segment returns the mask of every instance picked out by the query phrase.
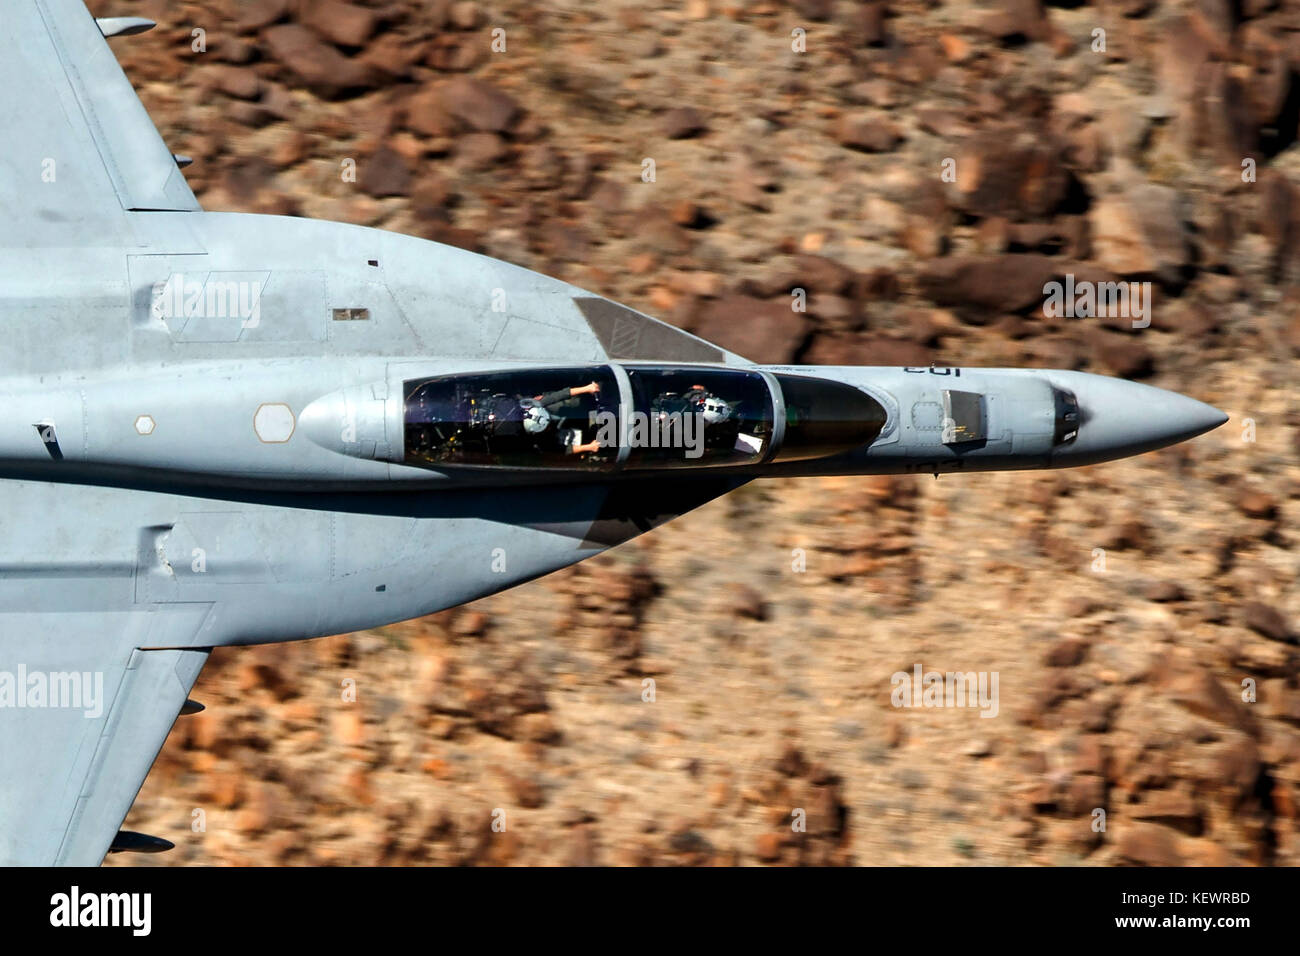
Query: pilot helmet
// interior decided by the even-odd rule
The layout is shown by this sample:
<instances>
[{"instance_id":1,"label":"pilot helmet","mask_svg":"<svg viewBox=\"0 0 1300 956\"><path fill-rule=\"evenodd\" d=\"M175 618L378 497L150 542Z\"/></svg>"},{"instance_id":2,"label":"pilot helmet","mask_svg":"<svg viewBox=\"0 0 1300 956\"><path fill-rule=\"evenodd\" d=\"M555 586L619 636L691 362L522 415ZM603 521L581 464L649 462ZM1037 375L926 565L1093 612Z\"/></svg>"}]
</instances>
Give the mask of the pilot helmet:
<instances>
[{"instance_id":1,"label":"pilot helmet","mask_svg":"<svg viewBox=\"0 0 1300 956\"><path fill-rule=\"evenodd\" d=\"M550 424L551 416L547 409L539 404L530 404L525 408L523 418L523 427L529 434L539 434L545 431Z\"/></svg>"},{"instance_id":2,"label":"pilot helmet","mask_svg":"<svg viewBox=\"0 0 1300 956\"><path fill-rule=\"evenodd\" d=\"M715 395L709 395L704 399L702 412L705 423L710 425L724 422L731 416L731 407L729 403Z\"/></svg>"}]
</instances>

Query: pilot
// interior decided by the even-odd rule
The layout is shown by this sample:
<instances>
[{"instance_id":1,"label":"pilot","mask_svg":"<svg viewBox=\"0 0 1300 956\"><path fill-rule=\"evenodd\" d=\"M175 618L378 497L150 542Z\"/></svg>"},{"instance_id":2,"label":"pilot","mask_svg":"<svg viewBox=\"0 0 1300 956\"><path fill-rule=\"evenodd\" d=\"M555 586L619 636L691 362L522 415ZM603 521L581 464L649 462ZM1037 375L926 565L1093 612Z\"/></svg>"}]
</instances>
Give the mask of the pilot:
<instances>
[{"instance_id":1,"label":"pilot","mask_svg":"<svg viewBox=\"0 0 1300 956\"><path fill-rule=\"evenodd\" d=\"M600 391L600 383L593 381L586 385L561 389L535 396L533 400L539 405L548 408L562 403L571 398L587 394L598 395Z\"/></svg>"},{"instance_id":2,"label":"pilot","mask_svg":"<svg viewBox=\"0 0 1300 956\"><path fill-rule=\"evenodd\" d=\"M515 422L519 422L524 432L537 440L549 432L553 418L551 409L581 395L599 395L600 383L593 381L585 385L563 388L528 398L520 398L513 409L501 408L492 417L497 424L497 434L509 434ZM568 454L586 454L600 451L601 445L597 439L584 443L562 439Z\"/></svg>"},{"instance_id":3,"label":"pilot","mask_svg":"<svg viewBox=\"0 0 1300 956\"><path fill-rule=\"evenodd\" d=\"M746 427L739 410L739 403L732 402L697 386L692 392L695 412L702 417L704 425L704 442L706 448L726 453L737 452L747 456L759 454L763 447L763 440L759 435L749 434L742 430Z\"/></svg>"},{"instance_id":4,"label":"pilot","mask_svg":"<svg viewBox=\"0 0 1300 956\"><path fill-rule=\"evenodd\" d=\"M732 412L731 405L724 400L713 394L708 394L701 403L701 413L706 425L718 425L729 420Z\"/></svg>"}]
</instances>

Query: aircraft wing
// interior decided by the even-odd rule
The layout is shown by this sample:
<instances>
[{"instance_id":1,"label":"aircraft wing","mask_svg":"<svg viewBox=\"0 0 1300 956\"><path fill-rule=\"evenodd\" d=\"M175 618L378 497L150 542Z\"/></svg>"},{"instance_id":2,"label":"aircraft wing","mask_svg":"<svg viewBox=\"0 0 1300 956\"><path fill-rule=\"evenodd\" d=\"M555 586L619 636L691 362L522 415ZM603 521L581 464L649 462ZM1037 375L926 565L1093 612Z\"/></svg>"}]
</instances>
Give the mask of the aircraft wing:
<instances>
[{"instance_id":1,"label":"aircraft wing","mask_svg":"<svg viewBox=\"0 0 1300 956\"><path fill-rule=\"evenodd\" d=\"M678 484L648 482L535 487L525 495L507 495L492 487L440 493L317 495L254 491L208 496L184 496L151 490L0 479L0 865L97 865L107 851L213 646L304 638L404 620L500 591L598 553L731 490L745 480L716 476Z\"/></svg>"},{"instance_id":2,"label":"aircraft wing","mask_svg":"<svg viewBox=\"0 0 1300 956\"><path fill-rule=\"evenodd\" d=\"M207 648L140 650L137 644L189 640L202 619L200 614L159 614L141 611L47 611L0 613L0 865L100 865L208 655ZM85 583L51 566L47 590L59 587L74 606L76 590ZM105 570L86 568L84 576Z\"/></svg>"},{"instance_id":3,"label":"aircraft wing","mask_svg":"<svg viewBox=\"0 0 1300 956\"><path fill-rule=\"evenodd\" d=\"M0 510L5 535L24 534L31 552L0 557L0 864L99 864L160 748L209 652L192 646L208 608L136 606L129 600L133 563L126 568L95 558L95 542L82 537L77 548L86 557L78 561L50 546L54 538L72 541L87 533L79 495L65 492L64 512L30 523L11 501ZM13 0L6 4L0 33L0 122L7 134L0 150L0 247L47 250L54 260L90 246L133 245L129 219L136 212L200 209L175 160L156 130L104 37L115 30L130 32L145 24L118 21L101 28L81 0Z\"/></svg>"},{"instance_id":4,"label":"aircraft wing","mask_svg":"<svg viewBox=\"0 0 1300 956\"><path fill-rule=\"evenodd\" d=\"M97 24L81 0L13 0L5 5L0 41L0 125L6 132L4 149L0 150L0 212L6 227L0 231L0 247L73 247L119 241L127 232L125 212L151 210L195 211L200 208L169 148L164 144Z\"/></svg>"}]
</instances>

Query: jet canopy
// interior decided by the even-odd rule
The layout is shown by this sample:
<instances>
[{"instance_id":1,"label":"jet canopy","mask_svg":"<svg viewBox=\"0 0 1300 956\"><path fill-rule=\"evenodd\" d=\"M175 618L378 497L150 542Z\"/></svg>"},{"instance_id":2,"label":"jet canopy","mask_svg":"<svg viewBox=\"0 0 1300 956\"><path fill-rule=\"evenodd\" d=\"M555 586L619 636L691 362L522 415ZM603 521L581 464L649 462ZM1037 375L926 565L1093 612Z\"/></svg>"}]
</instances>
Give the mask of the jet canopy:
<instances>
[{"instance_id":1,"label":"jet canopy","mask_svg":"<svg viewBox=\"0 0 1300 956\"><path fill-rule=\"evenodd\" d=\"M620 447L593 445L591 424L608 414L617 417L622 390L609 366L573 368L535 369L448 376L405 382L405 463L435 467L468 465L519 468L573 468L608 471L617 463Z\"/></svg>"},{"instance_id":2,"label":"jet canopy","mask_svg":"<svg viewBox=\"0 0 1300 956\"><path fill-rule=\"evenodd\" d=\"M406 381L404 385L405 464L434 468L468 466L520 469L564 469L595 472L753 466L769 462L826 457L860 448L875 440L887 417L881 404L857 388L824 379L723 367L626 364L480 372Z\"/></svg>"}]
</instances>

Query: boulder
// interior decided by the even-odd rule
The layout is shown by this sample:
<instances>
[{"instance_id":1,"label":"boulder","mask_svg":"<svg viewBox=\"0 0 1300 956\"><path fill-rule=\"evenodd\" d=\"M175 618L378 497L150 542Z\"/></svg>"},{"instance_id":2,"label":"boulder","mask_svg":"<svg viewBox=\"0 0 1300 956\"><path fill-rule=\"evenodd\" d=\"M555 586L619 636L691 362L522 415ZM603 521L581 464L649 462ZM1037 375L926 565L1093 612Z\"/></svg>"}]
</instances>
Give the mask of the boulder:
<instances>
[{"instance_id":1,"label":"boulder","mask_svg":"<svg viewBox=\"0 0 1300 956\"><path fill-rule=\"evenodd\" d=\"M347 58L333 46L320 40L313 32L298 24L283 24L269 28L263 35L269 56L281 65L300 83L324 98L335 99L355 94L373 86L375 79L373 72L364 63Z\"/></svg>"},{"instance_id":2,"label":"boulder","mask_svg":"<svg viewBox=\"0 0 1300 956\"><path fill-rule=\"evenodd\" d=\"M521 109L517 101L490 83L476 78L461 76L447 82L440 89L441 104L446 113L471 129L482 132L501 133L506 132L520 115Z\"/></svg>"}]
</instances>

